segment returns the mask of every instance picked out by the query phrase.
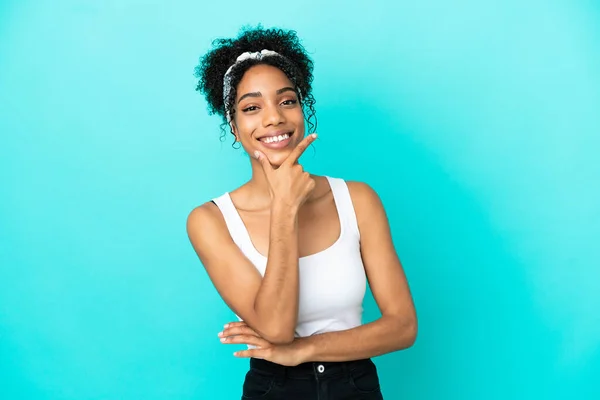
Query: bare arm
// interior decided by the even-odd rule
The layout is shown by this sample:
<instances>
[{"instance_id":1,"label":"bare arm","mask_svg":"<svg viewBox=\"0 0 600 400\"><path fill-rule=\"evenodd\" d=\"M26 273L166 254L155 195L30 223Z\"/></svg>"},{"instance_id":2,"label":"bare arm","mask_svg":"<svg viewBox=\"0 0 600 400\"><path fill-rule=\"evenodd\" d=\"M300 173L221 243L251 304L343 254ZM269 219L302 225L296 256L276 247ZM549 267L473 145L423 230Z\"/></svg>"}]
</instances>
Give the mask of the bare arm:
<instances>
[{"instance_id":1,"label":"bare arm","mask_svg":"<svg viewBox=\"0 0 600 400\"><path fill-rule=\"evenodd\" d=\"M233 241L221 213L213 203L208 203L193 210L188 217L187 229L190 240L218 292L231 309L263 337L273 343L289 343L293 342L298 312L298 210L315 186L315 182L296 161L316 137L313 133L304 138L276 170L272 167L267 156L257 151L255 155L263 170L268 181L271 197L271 209L268 260L263 278Z\"/></svg>"},{"instance_id":2,"label":"bare arm","mask_svg":"<svg viewBox=\"0 0 600 400\"><path fill-rule=\"evenodd\" d=\"M293 342L295 329L297 323L298 307L299 277L298 267L299 263L297 212L281 206L275 205L272 209L270 227L270 235L267 267L254 301L254 308L264 321L269 321L276 326L275 335L285 342Z\"/></svg>"},{"instance_id":3,"label":"bare arm","mask_svg":"<svg viewBox=\"0 0 600 400\"><path fill-rule=\"evenodd\" d=\"M349 330L320 334L305 338L300 338L292 345L302 352L304 361L345 361L373 357L410 347L416 339L417 329L417 318L412 298L407 280L393 244L388 221L384 208L377 194L367 184L356 182L348 182L349 188L357 216L361 238L361 250L363 261L371 289L382 316L375 321Z\"/></svg>"},{"instance_id":4,"label":"bare arm","mask_svg":"<svg viewBox=\"0 0 600 400\"><path fill-rule=\"evenodd\" d=\"M207 203L191 211L187 221L187 230L189 238L216 289L229 307L263 337L273 343L288 343L293 340L298 308L298 233L296 212L288 208L274 205L271 218L268 260L264 279L232 240L220 211L213 203Z\"/></svg>"}]
</instances>

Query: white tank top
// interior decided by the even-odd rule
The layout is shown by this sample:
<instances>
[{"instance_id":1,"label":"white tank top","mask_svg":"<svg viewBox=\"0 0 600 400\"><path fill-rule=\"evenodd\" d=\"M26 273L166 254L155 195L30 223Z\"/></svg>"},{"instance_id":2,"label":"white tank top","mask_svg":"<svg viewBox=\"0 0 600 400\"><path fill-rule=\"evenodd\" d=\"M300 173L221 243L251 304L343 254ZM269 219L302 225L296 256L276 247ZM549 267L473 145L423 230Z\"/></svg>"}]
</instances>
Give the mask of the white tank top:
<instances>
[{"instance_id":1,"label":"white tank top","mask_svg":"<svg viewBox=\"0 0 600 400\"><path fill-rule=\"evenodd\" d=\"M295 333L295 337L304 337L320 333L350 329L360 325L362 321L363 301L366 289L366 276L360 250L360 238L356 216L346 182L338 178L326 177L332 190L340 222L341 232L336 242L325 250L299 259L299 302L298 319ZM267 259L254 246L243 222L228 193L212 200L221 210L232 239L263 277L266 269Z\"/></svg>"}]
</instances>

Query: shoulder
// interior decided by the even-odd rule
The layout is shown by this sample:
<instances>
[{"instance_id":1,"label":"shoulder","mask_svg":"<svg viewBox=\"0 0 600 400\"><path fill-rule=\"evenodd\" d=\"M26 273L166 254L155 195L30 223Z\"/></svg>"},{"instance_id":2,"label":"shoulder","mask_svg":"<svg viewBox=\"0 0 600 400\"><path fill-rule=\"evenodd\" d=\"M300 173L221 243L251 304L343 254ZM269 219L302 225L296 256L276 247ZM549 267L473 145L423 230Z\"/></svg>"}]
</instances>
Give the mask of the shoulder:
<instances>
[{"instance_id":1,"label":"shoulder","mask_svg":"<svg viewBox=\"0 0 600 400\"><path fill-rule=\"evenodd\" d=\"M189 212L186 223L187 232L190 237L195 236L193 237L201 236L203 232L209 232L212 230L221 228L225 225L223 217L219 209L214 202L209 201L196 207Z\"/></svg>"},{"instance_id":2,"label":"shoulder","mask_svg":"<svg viewBox=\"0 0 600 400\"><path fill-rule=\"evenodd\" d=\"M375 190L371 186L364 182L356 181L345 181L353 203L354 203L355 207L362 207L373 206L381 203L379 196Z\"/></svg>"},{"instance_id":3,"label":"shoulder","mask_svg":"<svg viewBox=\"0 0 600 400\"><path fill-rule=\"evenodd\" d=\"M318 178L324 181L329 180L333 180L346 185L350 194L351 198L353 202L368 202L379 198L376 192L371 186L364 182L359 181L347 180L343 178L339 177L325 176L319 176Z\"/></svg>"},{"instance_id":4,"label":"shoulder","mask_svg":"<svg viewBox=\"0 0 600 400\"><path fill-rule=\"evenodd\" d=\"M384 208L380 198L375 189L365 182L355 181L346 181L346 183L354 209L359 227L363 228L371 225L386 218Z\"/></svg>"}]
</instances>

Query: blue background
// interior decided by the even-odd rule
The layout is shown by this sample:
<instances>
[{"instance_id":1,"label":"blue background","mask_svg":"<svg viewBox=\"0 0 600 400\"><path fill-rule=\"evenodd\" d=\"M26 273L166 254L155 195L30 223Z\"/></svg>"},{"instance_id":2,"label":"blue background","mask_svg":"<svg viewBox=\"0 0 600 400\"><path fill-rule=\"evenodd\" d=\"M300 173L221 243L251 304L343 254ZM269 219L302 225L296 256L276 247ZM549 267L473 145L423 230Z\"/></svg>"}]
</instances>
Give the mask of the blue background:
<instances>
[{"instance_id":1,"label":"blue background","mask_svg":"<svg viewBox=\"0 0 600 400\"><path fill-rule=\"evenodd\" d=\"M276 2L136 1L2 1L0 11L0 399L236 399L248 362L232 358L233 348L219 344L217 334L233 316L215 292L185 234L185 217L193 207L243 183L249 176L248 156L219 140L218 117L207 115L204 99L194 91L193 67L215 37L234 36L242 24L261 24L296 29L316 62L314 83L320 139L302 160L313 173L366 181L378 191L387 208L397 248L410 281L419 316L420 332L414 348L377 358L385 399L600 399L600 209L600 3L591 0L501 1L318 1ZM366 299L365 322L378 317L374 300Z\"/></svg>"}]
</instances>

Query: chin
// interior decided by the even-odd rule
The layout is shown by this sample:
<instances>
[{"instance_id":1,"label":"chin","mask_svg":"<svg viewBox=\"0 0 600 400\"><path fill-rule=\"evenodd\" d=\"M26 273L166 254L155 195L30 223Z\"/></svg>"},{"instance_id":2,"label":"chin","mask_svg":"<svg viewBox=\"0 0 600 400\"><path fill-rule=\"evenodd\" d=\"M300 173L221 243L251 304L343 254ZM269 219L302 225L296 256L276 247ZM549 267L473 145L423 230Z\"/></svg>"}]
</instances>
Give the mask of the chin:
<instances>
[{"instance_id":1,"label":"chin","mask_svg":"<svg viewBox=\"0 0 600 400\"><path fill-rule=\"evenodd\" d=\"M272 152L274 151L269 152L266 154L269 161L272 166L276 168L280 166L284 162L291 152L291 150L286 150L284 151L280 151Z\"/></svg>"}]
</instances>

